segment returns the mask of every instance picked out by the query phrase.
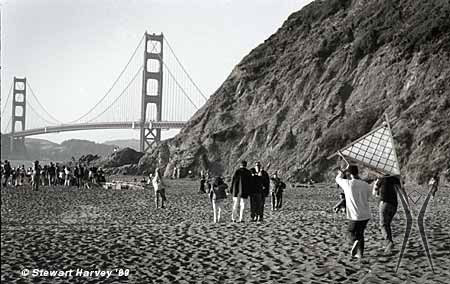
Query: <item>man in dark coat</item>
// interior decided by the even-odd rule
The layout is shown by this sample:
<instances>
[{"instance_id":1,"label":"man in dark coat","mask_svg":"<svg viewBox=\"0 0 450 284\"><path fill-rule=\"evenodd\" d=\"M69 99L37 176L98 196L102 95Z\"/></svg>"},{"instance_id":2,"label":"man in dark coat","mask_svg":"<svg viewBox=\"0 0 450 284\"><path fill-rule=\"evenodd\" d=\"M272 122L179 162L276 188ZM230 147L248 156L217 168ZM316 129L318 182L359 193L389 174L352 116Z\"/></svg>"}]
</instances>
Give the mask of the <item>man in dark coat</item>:
<instances>
[{"instance_id":1,"label":"man in dark coat","mask_svg":"<svg viewBox=\"0 0 450 284\"><path fill-rule=\"evenodd\" d=\"M263 194L262 177L258 175L255 168L253 168L250 170L252 174L251 181L250 203L251 221L255 222L259 220L259 216L261 212L261 208L263 196Z\"/></svg>"},{"instance_id":2,"label":"man in dark coat","mask_svg":"<svg viewBox=\"0 0 450 284\"><path fill-rule=\"evenodd\" d=\"M261 189L261 196L260 203L258 207L257 217L257 221L263 221L264 209L265 203L265 199L269 196L270 192L270 178L268 174L263 168L260 162L256 162L255 169L257 174L260 178L262 188Z\"/></svg>"},{"instance_id":3,"label":"man in dark coat","mask_svg":"<svg viewBox=\"0 0 450 284\"><path fill-rule=\"evenodd\" d=\"M247 161L242 161L239 169L237 169L233 176L232 181L231 188L230 190L233 197L232 221L235 222L238 214L238 207L240 207L239 214L239 222L243 222L243 217L245 206L246 201L249 196L251 189L251 181L252 177L251 173L247 168Z\"/></svg>"}]
</instances>

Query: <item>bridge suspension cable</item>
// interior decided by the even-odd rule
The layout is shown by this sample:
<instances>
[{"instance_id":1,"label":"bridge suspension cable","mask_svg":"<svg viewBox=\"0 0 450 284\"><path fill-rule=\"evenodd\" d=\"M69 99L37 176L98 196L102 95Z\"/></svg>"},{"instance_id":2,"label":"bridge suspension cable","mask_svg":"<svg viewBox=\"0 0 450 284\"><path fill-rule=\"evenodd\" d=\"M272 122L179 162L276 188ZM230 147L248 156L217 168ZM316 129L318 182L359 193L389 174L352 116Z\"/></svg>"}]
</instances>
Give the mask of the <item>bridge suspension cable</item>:
<instances>
[{"instance_id":1,"label":"bridge suspension cable","mask_svg":"<svg viewBox=\"0 0 450 284\"><path fill-rule=\"evenodd\" d=\"M48 116L54 122L51 124L63 124L62 122L49 113L46 109L40 102L37 98L37 97L28 81L26 83L30 91L31 97L34 98L34 99L40 107ZM31 102L30 104L27 100L27 104L30 106L31 106ZM48 121L47 119L46 121Z\"/></svg>"},{"instance_id":2,"label":"bridge suspension cable","mask_svg":"<svg viewBox=\"0 0 450 284\"><path fill-rule=\"evenodd\" d=\"M119 80L123 75L132 61L143 42L145 35L143 35L139 41L128 61L120 73L111 86L102 98L86 113L77 119L74 120L68 123L73 123L81 121L81 120L87 116L99 105L103 102L113 89L115 87Z\"/></svg>"},{"instance_id":3,"label":"bridge suspension cable","mask_svg":"<svg viewBox=\"0 0 450 284\"><path fill-rule=\"evenodd\" d=\"M186 70L184 66L176 55L170 44L167 40L165 36L164 39L164 40L177 62L180 66L191 82L195 87L202 97L207 101L207 99L206 97L192 78Z\"/></svg>"},{"instance_id":4,"label":"bridge suspension cable","mask_svg":"<svg viewBox=\"0 0 450 284\"><path fill-rule=\"evenodd\" d=\"M26 128L31 129L29 128L34 128L41 127L47 125L54 125L55 123L48 120L39 114L39 112L33 107L31 103L27 103L28 110L30 110L32 111L32 115L27 115L26 118L27 122L26 124ZM42 121L40 121L36 119L40 119ZM40 123L43 122L44 124Z\"/></svg>"},{"instance_id":5,"label":"bridge suspension cable","mask_svg":"<svg viewBox=\"0 0 450 284\"><path fill-rule=\"evenodd\" d=\"M5 133L9 132L8 131L9 126L10 128L12 117L10 116L6 125L3 131Z\"/></svg>"},{"instance_id":6,"label":"bridge suspension cable","mask_svg":"<svg viewBox=\"0 0 450 284\"><path fill-rule=\"evenodd\" d=\"M13 87L13 85L12 83L8 93L4 107L3 106L2 111L1 113L3 117L3 113L4 114L9 101L10 100Z\"/></svg>"},{"instance_id":7,"label":"bridge suspension cable","mask_svg":"<svg viewBox=\"0 0 450 284\"><path fill-rule=\"evenodd\" d=\"M119 95L114 100L105 110L93 118L88 121L89 122L91 122L97 119L98 118L110 109L126 92L131 85L136 79L138 75L139 75L143 68L143 65L141 65L133 77L129 82L127 85Z\"/></svg>"},{"instance_id":8,"label":"bridge suspension cable","mask_svg":"<svg viewBox=\"0 0 450 284\"><path fill-rule=\"evenodd\" d=\"M5 117L5 112L7 108L9 101L10 100L13 88L13 84L11 84L11 86L8 92L8 94L4 105L2 109L1 110L1 117L2 123L3 125L3 120ZM10 125L12 119L11 115L9 115L9 119L2 131L3 133L7 132L8 128Z\"/></svg>"},{"instance_id":9,"label":"bridge suspension cable","mask_svg":"<svg viewBox=\"0 0 450 284\"><path fill-rule=\"evenodd\" d=\"M166 68L166 70L177 85L180 89L184 95L195 108L198 109L198 107L192 100L181 85L177 80L166 63L162 59L160 55L158 55L160 58L164 67ZM155 47L156 43L153 43L153 49L157 48Z\"/></svg>"}]
</instances>

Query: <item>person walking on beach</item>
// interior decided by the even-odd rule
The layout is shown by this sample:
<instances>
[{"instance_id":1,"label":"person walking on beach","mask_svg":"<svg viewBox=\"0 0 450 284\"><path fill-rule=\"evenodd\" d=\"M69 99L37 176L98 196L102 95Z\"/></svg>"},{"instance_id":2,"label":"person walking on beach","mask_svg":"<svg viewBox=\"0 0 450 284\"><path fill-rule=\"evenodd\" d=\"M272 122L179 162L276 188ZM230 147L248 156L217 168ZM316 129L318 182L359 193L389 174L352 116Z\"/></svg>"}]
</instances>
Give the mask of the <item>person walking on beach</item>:
<instances>
[{"instance_id":1,"label":"person walking on beach","mask_svg":"<svg viewBox=\"0 0 450 284\"><path fill-rule=\"evenodd\" d=\"M19 186L18 185L18 181L17 176L18 178L18 172L17 168L13 167L11 171L11 185L15 187Z\"/></svg>"},{"instance_id":2,"label":"person walking on beach","mask_svg":"<svg viewBox=\"0 0 450 284\"><path fill-rule=\"evenodd\" d=\"M362 259L364 252L364 232L370 217L370 209L369 205L370 187L368 183L360 179L357 165L349 165L346 170L349 175L349 179L344 179L344 173L340 170L336 178L336 182L343 190L347 201L346 204L347 209L346 211L347 219L349 220L348 225L348 231L351 242L352 242L351 255Z\"/></svg>"},{"instance_id":3,"label":"person walking on beach","mask_svg":"<svg viewBox=\"0 0 450 284\"><path fill-rule=\"evenodd\" d=\"M251 168L250 171L252 175L251 178L250 200L250 202L251 221L254 222L258 221L260 212L260 207L262 203L263 194L262 177L260 177L257 173L255 168Z\"/></svg>"},{"instance_id":4,"label":"person walking on beach","mask_svg":"<svg viewBox=\"0 0 450 284\"><path fill-rule=\"evenodd\" d=\"M202 169L200 177L200 184L199 193L206 193L206 177Z\"/></svg>"},{"instance_id":5,"label":"person walking on beach","mask_svg":"<svg viewBox=\"0 0 450 284\"><path fill-rule=\"evenodd\" d=\"M433 200L438 189L439 183L439 174L437 171L431 178L429 181L428 185L429 185L431 192Z\"/></svg>"},{"instance_id":6,"label":"person walking on beach","mask_svg":"<svg viewBox=\"0 0 450 284\"><path fill-rule=\"evenodd\" d=\"M5 188L8 184L8 181L10 177L12 170L11 166L8 160L5 160L4 163L3 168L3 172L4 180L3 185Z\"/></svg>"},{"instance_id":7,"label":"person walking on beach","mask_svg":"<svg viewBox=\"0 0 450 284\"><path fill-rule=\"evenodd\" d=\"M257 173L257 175L261 177L262 190L262 194L261 203L259 207L258 216L258 221L263 221L264 217L264 211L265 201L268 196L269 196L270 192L270 179L269 175L263 168L260 162L256 162L255 167L255 169Z\"/></svg>"},{"instance_id":8,"label":"person walking on beach","mask_svg":"<svg viewBox=\"0 0 450 284\"><path fill-rule=\"evenodd\" d=\"M223 207L224 200L227 198L226 190L228 187L228 185L226 185L221 177L216 177L209 190L209 196L212 203L213 211L213 217L214 223L216 223L220 222L221 214Z\"/></svg>"},{"instance_id":9,"label":"person walking on beach","mask_svg":"<svg viewBox=\"0 0 450 284\"><path fill-rule=\"evenodd\" d=\"M243 222L244 212L245 208L245 204L248 198L251 185L251 180L252 176L250 171L247 168L247 161L241 161L241 165L239 169L236 170L232 178L231 191L233 198L232 221L235 222L238 215L239 210L239 218L238 222Z\"/></svg>"},{"instance_id":10,"label":"person walking on beach","mask_svg":"<svg viewBox=\"0 0 450 284\"><path fill-rule=\"evenodd\" d=\"M40 176L41 168L39 164L39 161L36 160L33 165L32 174L32 187L34 190L38 190L39 188L40 180Z\"/></svg>"},{"instance_id":11,"label":"person walking on beach","mask_svg":"<svg viewBox=\"0 0 450 284\"><path fill-rule=\"evenodd\" d=\"M70 185L71 175L71 171L69 167L67 166L64 167L65 179L64 186L66 187L70 187L71 183Z\"/></svg>"},{"instance_id":12,"label":"person walking on beach","mask_svg":"<svg viewBox=\"0 0 450 284\"><path fill-rule=\"evenodd\" d=\"M286 186L284 182L283 183L279 177L277 172L275 172L270 180L271 199L272 211L281 209L283 196L283 192Z\"/></svg>"},{"instance_id":13,"label":"person walking on beach","mask_svg":"<svg viewBox=\"0 0 450 284\"><path fill-rule=\"evenodd\" d=\"M373 186L373 195L379 198L379 209L380 227L385 243L385 253L390 253L392 249L393 245L393 240L392 236L391 223L395 214L396 214L398 205L397 191L400 191L401 185L400 179L395 176L390 176L377 179Z\"/></svg>"},{"instance_id":14,"label":"person walking on beach","mask_svg":"<svg viewBox=\"0 0 450 284\"><path fill-rule=\"evenodd\" d=\"M19 179L20 177L19 185L21 185L21 186L25 184L25 182L26 170L24 165L22 165L19 169Z\"/></svg>"},{"instance_id":15,"label":"person walking on beach","mask_svg":"<svg viewBox=\"0 0 450 284\"><path fill-rule=\"evenodd\" d=\"M55 170L55 166L53 162L51 162L48 170L48 174L49 184L52 186L56 185L55 184L55 175L56 177Z\"/></svg>"},{"instance_id":16,"label":"person walking on beach","mask_svg":"<svg viewBox=\"0 0 450 284\"><path fill-rule=\"evenodd\" d=\"M159 208L159 200L161 197L161 208L165 208L164 204L166 200L165 189L165 184L163 181L159 168L156 168L155 171L152 181L153 189L154 187L155 199L155 204L156 208Z\"/></svg>"},{"instance_id":17,"label":"person walking on beach","mask_svg":"<svg viewBox=\"0 0 450 284\"><path fill-rule=\"evenodd\" d=\"M41 178L41 185L44 186L48 185L47 180L48 182L47 176L48 178L48 167L49 166L45 165L41 168L40 180Z\"/></svg>"},{"instance_id":18,"label":"person walking on beach","mask_svg":"<svg viewBox=\"0 0 450 284\"><path fill-rule=\"evenodd\" d=\"M78 187L76 188L80 188L81 184L81 174L80 165L76 165L74 169L74 171L75 185Z\"/></svg>"}]
</instances>

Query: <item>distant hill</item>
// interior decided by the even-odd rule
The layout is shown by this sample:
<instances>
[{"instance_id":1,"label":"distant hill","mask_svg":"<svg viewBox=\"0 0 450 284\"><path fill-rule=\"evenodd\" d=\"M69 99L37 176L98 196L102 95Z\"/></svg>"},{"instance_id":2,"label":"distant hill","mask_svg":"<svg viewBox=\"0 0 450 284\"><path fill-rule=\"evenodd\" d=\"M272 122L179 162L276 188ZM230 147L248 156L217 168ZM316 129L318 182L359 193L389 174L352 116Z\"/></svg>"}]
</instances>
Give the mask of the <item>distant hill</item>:
<instances>
[{"instance_id":1,"label":"distant hill","mask_svg":"<svg viewBox=\"0 0 450 284\"><path fill-rule=\"evenodd\" d=\"M140 141L137 139L123 139L119 140L115 140L107 141L103 142L103 144L117 146L122 149L125 148L131 148L137 151L139 151L140 147Z\"/></svg>"},{"instance_id":2,"label":"distant hill","mask_svg":"<svg viewBox=\"0 0 450 284\"><path fill-rule=\"evenodd\" d=\"M73 139L65 141L59 144L42 139L26 138L25 141L25 145L27 149L28 158L34 160L36 159L41 160L58 160L56 161L70 160L73 156L76 160L83 155L88 154L94 154L102 156L106 156L112 153L114 149L114 146L105 144L92 142L93 141Z\"/></svg>"}]
</instances>

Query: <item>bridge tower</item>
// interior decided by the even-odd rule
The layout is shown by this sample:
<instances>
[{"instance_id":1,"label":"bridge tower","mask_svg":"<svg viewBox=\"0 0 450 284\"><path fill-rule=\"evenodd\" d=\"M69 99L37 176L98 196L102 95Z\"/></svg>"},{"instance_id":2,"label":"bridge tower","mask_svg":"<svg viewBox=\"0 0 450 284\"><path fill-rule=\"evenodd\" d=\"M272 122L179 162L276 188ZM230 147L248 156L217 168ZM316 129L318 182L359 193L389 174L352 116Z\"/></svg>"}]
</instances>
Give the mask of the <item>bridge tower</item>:
<instances>
[{"instance_id":1,"label":"bridge tower","mask_svg":"<svg viewBox=\"0 0 450 284\"><path fill-rule=\"evenodd\" d=\"M163 34L158 35L154 34L148 34L146 31L145 36L145 42L142 89L141 112L140 139L140 152L147 152L153 144L161 142L161 129L157 129L153 128L151 123L147 124L147 108L148 104L152 104L156 105L156 121L162 121L162 101L163 79Z\"/></svg>"},{"instance_id":2,"label":"bridge tower","mask_svg":"<svg viewBox=\"0 0 450 284\"><path fill-rule=\"evenodd\" d=\"M26 112L26 88L27 90L26 78L20 78L14 77L13 88L12 114L12 123L10 147L10 153L12 154L17 149L24 149L24 137L14 138L14 134L16 130L17 123L20 123L20 129L21 131L25 130Z\"/></svg>"}]
</instances>

